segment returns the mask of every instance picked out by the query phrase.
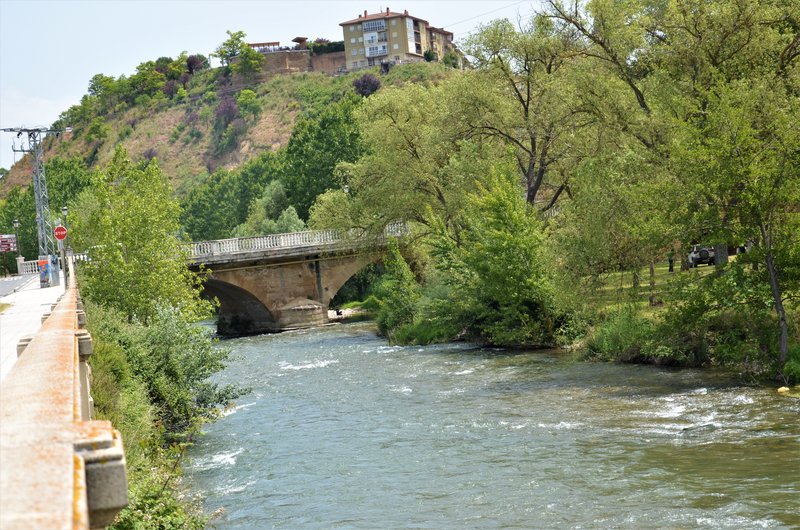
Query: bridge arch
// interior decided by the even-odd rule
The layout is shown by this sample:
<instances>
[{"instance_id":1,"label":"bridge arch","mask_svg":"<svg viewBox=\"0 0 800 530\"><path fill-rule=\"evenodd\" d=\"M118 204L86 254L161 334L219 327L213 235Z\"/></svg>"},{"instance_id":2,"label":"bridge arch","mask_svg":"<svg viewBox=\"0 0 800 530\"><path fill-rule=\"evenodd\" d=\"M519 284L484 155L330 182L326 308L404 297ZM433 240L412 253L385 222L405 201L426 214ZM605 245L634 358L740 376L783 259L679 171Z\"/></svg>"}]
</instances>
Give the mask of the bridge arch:
<instances>
[{"instance_id":1,"label":"bridge arch","mask_svg":"<svg viewBox=\"0 0 800 530\"><path fill-rule=\"evenodd\" d=\"M203 296L210 299L216 299L219 303L217 325L217 330L220 335L237 336L281 330L278 324L268 308L255 296L245 289L227 282L210 277L204 283Z\"/></svg>"}]
</instances>

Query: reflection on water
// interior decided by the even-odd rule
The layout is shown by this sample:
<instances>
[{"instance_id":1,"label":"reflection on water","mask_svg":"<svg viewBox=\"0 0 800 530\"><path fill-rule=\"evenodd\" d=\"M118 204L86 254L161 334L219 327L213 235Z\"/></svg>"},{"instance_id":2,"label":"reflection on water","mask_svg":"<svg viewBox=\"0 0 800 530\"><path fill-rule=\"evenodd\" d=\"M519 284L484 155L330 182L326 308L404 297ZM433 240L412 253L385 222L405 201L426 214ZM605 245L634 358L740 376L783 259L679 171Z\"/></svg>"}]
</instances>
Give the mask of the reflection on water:
<instances>
[{"instance_id":1,"label":"reflection on water","mask_svg":"<svg viewBox=\"0 0 800 530\"><path fill-rule=\"evenodd\" d=\"M195 448L186 473L190 486L205 495L207 512L225 508L216 528L555 528L788 528L800 526L800 400L778 396L773 390L744 386L721 373L639 366L577 363L560 352L505 352L452 344L427 347L389 347L365 324L357 324L229 341L238 357L220 378L254 388L223 418L211 426Z\"/></svg>"}]
</instances>

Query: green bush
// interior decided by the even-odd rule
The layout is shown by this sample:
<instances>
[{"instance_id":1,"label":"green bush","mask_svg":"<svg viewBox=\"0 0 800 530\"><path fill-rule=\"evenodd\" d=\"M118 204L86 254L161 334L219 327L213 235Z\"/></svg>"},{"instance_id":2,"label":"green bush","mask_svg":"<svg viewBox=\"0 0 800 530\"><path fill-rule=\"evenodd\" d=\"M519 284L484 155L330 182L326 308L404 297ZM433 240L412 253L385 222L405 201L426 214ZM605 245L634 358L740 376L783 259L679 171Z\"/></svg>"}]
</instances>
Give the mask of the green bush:
<instances>
[{"instance_id":1,"label":"green bush","mask_svg":"<svg viewBox=\"0 0 800 530\"><path fill-rule=\"evenodd\" d=\"M159 418L159 409L150 402L147 385L141 375L137 374L129 361L131 352L146 347L138 343L139 325L129 324L121 314L87 303L88 325L94 340L94 351L90 361L92 369L92 391L97 419L109 420L122 434L128 473L129 493L128 506L120 512L111 528L144 530L171 529L199 529L204 527L206 520L196 502L184 498L180 489L181 468L178 464L183 455L186 444L166 445L165 433Z\"/></svg>"},{"instance_id":2,"label":"green bush","mask_svg":"<svg viewBox=\"0 0 800 530\"><path fill-rule=\"evenodd\" d=\"M789 351L788 359L783 368L782 372L786 380L787 384L796 384L800 383L800 344L791 347Z\"/></svg>"},{"instance_id":3,"label":"green bush","mask_svg":"<svg viewBox=\"0 0 800 530\"><path fill-rule=\"evenodd\" d=\"M631 362L644 359L643 350L653 332L653 323L639 315L634 307L626 306L612 314L593 331L586 343L587 352L589 356L607 360L616 360L626 362Z\"/></svg>"},{"instance_id":4,"label":"green bush","mask_svg":"<svg viewBox=\"0 0 800 530\"><path fill-rule=\"evenodd\" d=\"M415 309L415 303L419 296L416 282L412 272L400 253L396 241L391 240L387 251L386 268L386 273L375 290L376 296L380 302L376 318L379 333L393 341L396 332L400 327L413 321Z\"/></svg>"}]
</instances>

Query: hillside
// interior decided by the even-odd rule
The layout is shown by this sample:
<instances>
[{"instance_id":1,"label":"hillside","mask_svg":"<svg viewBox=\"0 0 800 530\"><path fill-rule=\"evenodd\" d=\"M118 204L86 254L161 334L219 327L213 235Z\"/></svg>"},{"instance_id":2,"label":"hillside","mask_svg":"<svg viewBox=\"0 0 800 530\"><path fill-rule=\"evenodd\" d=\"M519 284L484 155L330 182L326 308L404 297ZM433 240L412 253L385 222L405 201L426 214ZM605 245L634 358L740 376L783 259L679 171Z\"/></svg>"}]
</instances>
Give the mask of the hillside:
<instances>
[{"instance_id":1,"label":"hillside","mask_svg":"<svg viewBox=\"0 0 800 530\"><path fill-rule=\"evenodd\" d=\"M298 116L312 115L353 89L353 80L367 73L378 74L376 69L336 76L310 72L279 74L260 72L249 75L239 75L224 67L197 71L187 80L183 77L185 88L180 87L172 96L168 79L155 89L134 89L133 94L119 95L116 85L123 81L129 84L144 71L141 64L136 74L116 81L99 75L90 80L89 92L80 103L64 111L54 127L72 127L72 132L45 139L46 161L56 157L80 157L91 167L108 162L117 145L122 145L135 161L157 157L159 164L179 195L183 195L194 181L221 168L234 169L267 151L276 151L286 146ZM420 63L399 66L380 78L384 85L432 80L453 72L439 64ZM0 198L4 198L16 186L28 186L31 181L31 165L27 157L17 161L0 184ZM248 108L257 109L250 112L235 103L244 91L252 91L255 96ZM233 103L235 111L226 116L224 107ZM101 90L96 87L101 82L108 85Z\"/></svg>"}]
</instances>

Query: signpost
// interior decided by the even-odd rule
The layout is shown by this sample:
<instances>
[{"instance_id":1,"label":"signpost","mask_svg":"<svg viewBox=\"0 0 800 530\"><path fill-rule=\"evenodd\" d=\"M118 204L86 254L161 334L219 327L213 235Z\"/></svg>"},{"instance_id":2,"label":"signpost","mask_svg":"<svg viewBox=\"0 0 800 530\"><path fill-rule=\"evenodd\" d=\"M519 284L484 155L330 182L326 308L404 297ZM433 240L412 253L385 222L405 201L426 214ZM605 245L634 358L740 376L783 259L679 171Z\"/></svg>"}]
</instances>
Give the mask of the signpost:
<instances>
[{"instance_id":1,"label":"signpost","mask_svg":"<svg viewBox=\"0 0 800 530\"><path fill-rule=\"evenodd\" d=\"M0 253L2 253L2 268L3 276L7 276L6 257L6 253L10 251L16 252L17 248L16 236L12 234L2 234L0 237Z\"/></svg>"},{"instance_id":2,"label":"signpost","mask_svg":"<svg viewBox=\"0 0 800 530\"><path fill-rule=\"evenodd\" d=\"M54 235L58 242L58 249L59 249L62 267L64 267L65 273L65 282L67 281L66 266L65 254L64 241L67 236L67 230L65 226L59 225L54 228Z\"/></svg>"},{"instance_id":3,"label":"signpost","mask_svg":"<svg viewBox=\"0 0 800 530\"><path fill-rule=\"evenodd\" d=\"M0 234L0 252L16 251L17 247L16 236L12 234Z\"/></svg>"}]
</instances>

